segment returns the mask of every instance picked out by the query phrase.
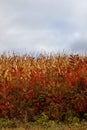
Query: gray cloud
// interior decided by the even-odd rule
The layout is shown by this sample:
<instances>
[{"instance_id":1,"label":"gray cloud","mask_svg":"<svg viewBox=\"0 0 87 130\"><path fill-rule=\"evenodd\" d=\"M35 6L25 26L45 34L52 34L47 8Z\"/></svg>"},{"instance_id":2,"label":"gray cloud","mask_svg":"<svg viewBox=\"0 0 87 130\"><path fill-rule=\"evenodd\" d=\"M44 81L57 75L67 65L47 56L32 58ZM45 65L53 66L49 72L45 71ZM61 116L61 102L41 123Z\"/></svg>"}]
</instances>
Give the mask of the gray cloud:
<instances>
[{"instance_id":1,"label":"gray cloud","mask_svg":"<svg viewBox=\"0 0 87 130\"><path fill-rule=\"evenodd\" d=\"M76 52L85 54L85 53L87 50L87 34L83 33L76 33L73 38L72 45L71 43L70 47L72 51L76 51Z\"/></svg>"},{"instance_id":2,"label":"gray cloud","mask_svg":"<svg viewBox=\"0 0 87 130\"><path fill-rule=\"evenodd\" d=\"M9 1L4 0L0 0L0 47L1 47L0 51L9 49L26 48L29 50L39 50L43 49L49 51L55 50L55 51L59 50L63 50L65 47L65 50L70 50L68 49L74 50L74 49L80 52L87 49L87 42L86 44L87 38L87 11L87 0L61 0L36 0L38 1L32 0L7 0ZM85 33L85 38L84 36L76 38L74 35L77 32L81 34Z\"/></svg>"}]
</instances>

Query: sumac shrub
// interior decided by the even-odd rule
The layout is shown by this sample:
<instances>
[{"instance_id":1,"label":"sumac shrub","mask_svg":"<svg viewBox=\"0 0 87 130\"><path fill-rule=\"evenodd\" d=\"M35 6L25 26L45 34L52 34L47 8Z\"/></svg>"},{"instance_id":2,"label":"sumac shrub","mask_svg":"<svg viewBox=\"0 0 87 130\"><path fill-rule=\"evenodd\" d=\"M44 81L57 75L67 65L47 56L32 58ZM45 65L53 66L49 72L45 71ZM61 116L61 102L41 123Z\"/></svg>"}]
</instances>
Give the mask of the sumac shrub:
<instances>
[{"instance_id":1,"label":"sumac shrub","mask_svg":"<svg viewBox=\"0 0 87 130\"><path fill-rule=\"evenodd\" d=\"M15 55L7 57L3 55L0 56L0 118L7 118L11 119L16 118L23 121L34 121L36 117L42 113L44 113L49 119L54 120L58 120L60 121L69 120L71 117L73 121L74 116L80 119L84 118L87 112L87 57L85 56L82 57L78 55L72 55L68 56L64 55L59 55L57 54L53 56L51 54L50 56L44 55L39 55L38 57L34 58L28 55L20 56Z\"/></svg>"}]
</instances>

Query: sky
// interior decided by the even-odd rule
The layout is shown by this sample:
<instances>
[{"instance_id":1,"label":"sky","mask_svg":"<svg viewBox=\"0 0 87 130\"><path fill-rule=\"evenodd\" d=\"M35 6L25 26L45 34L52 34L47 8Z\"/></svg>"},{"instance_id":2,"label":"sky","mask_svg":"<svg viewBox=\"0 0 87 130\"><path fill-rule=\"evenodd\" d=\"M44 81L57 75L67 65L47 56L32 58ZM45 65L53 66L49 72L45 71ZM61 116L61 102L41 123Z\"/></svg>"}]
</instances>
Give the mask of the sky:
<instances>
[{"instance_id":1,"label":"sky","mask_svg":"<svg viewBox=\"0 0 87 130\"><path fill-rule=\"evenodd\" d=\"M4 51L8 51L25 52L34 52L32 53L39 52L43 52L45 51L49 53L52 52L60 52L72 53L87 54L87 4L87 0L0 0L0 54Z\"/></svg>"}]
</instances>

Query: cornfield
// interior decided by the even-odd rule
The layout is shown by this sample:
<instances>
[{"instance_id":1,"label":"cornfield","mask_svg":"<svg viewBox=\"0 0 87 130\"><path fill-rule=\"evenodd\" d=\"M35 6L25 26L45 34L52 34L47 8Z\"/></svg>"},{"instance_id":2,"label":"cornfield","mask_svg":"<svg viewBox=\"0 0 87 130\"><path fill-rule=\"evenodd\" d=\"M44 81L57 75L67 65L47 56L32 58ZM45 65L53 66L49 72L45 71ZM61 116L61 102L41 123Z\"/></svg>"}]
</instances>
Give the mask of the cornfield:
<instances>
[{"instance_id":1,"label":"cornfield","mask_svg":"<svg viewBox=\"0 0 87 130\"><path fill-rule=\"evenodd\" d=\"M33 57L28 55L19 56L15 54L11 56L7 56L3 54L1 55L0 56L0 118L6 118L13 119L14 117L21 120L27 121L34 121L36 116L41 115L39 114L44 113L49 119L62 121L67 120L71 117L77 116L80 120L84 118L86 120L87 120L87 116L85 116L87 113L87 56L71 55L68 56L64 54L64 55L57 54L53 55L45 55L41 54L37 57Z\"/></svg>"}]
</instances>

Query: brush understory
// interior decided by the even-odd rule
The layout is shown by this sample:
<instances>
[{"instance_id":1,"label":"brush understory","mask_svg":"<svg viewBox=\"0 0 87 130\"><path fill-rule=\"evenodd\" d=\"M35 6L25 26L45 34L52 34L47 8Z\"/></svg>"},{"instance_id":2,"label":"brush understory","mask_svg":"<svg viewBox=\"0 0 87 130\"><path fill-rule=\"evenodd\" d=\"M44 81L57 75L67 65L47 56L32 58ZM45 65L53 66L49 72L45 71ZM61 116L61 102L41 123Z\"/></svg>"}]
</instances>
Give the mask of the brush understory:
<instances>
[{"instance_id":1,"label":"brush understory","mask_svg":"<svg viewBox=\"0 0 87 130\"><path fill-rule=\"evenodd\" d=\"M62 55L58 54L52 55L40 54L39 56L35 57L28 55L19 56L13 53L12 57L5 54L0 55L0 128L3 130L13 130L11 129L18 130L63 130L87 130L87 56L79 56L77 53L76 55L72 54L68 56L64 54Z\"/></svg>"},{"instance_id":2,"label":"brush understory","mask_svg":"<svg viewBox=\"0 0 87 130\"><path fill-rule=\"evenodd\" d=\"M27 122L25 123L15 120L14 121L10 120L3 119L3 121L0 120L0 130L87 130L87 122L85 121L77 122L67 123L69 122L66 123L60 122L49 120L48 122L44 122L40 124L41 123L33 122Z\"/></svg>"}]
</instances>

